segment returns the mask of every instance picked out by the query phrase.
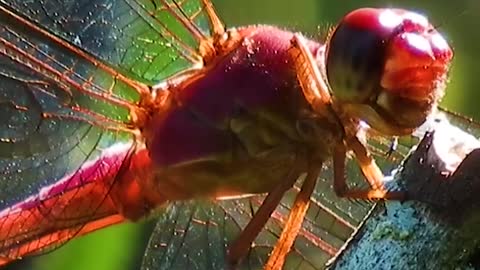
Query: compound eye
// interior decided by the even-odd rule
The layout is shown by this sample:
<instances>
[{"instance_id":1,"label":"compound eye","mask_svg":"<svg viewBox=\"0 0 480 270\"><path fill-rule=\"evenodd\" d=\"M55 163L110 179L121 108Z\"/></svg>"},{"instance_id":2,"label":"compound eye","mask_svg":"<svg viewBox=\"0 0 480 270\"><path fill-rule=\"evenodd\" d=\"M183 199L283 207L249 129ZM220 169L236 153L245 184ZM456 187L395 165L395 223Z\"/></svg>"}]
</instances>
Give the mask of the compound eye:
<instances>
[{"instance_id":1,"label":"compound eye","mask_svg":"<svg viewBox=\"0 0 480 270\"><path fill-rule=\"evenodd\" d=\"M367 8L356 10L346 15L328 39L325 64L327 76L333 95L338 102L346 105L354 116L364 120L374 128L387 133L404 133L421 125L443 95L448 69L453 53L445 39L437 32L425 17L417 13L399 9L380 9Z\"/></svg>"},{"instance_id":2,"label":"compound eye","mask_svg":"<svg viewBox=\"0 0 480 270\"><path fill-rule=\"evenodd\" d=\"M381 78L385 60L386 38L381 31L377 31L374 26L368 25L369 21L375 20L375 10L367 9L369 10L360 9L346 15L342 21L337 27L328 41L326 64L326 68L328 81L336 98L342 101L349 102L360 102L368 100L371 95L375 93Z\"/></svg>"}]
</instances>

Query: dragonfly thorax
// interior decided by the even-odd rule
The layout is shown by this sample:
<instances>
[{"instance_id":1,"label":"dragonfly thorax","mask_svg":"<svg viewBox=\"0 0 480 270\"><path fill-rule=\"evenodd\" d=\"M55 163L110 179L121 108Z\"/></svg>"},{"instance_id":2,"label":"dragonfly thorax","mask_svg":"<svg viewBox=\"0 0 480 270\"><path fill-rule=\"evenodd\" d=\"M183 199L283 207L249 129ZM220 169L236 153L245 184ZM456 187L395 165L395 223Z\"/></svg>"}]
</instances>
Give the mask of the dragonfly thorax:
<instances>
[{"instance_id":1,"label":"dragonfly thorax","mask_svg":"<svg viewBox=\"0 0 480 270\"><path fill-rule=\"evenodd\" d=\"M304 171L309 161L313 158L319 163L331 157L333 146L341 142L343 137L343 128L337 118L319 114L314 111L304 97L291 63L288 52L293 33L266 26L255 26L238 29L243 38L238 47L216 62L167 90L169 94L169 108L152 116L143 132L146 139L146 145L154 165L153 171L155 175L147 190L157 190L169 200L187 199L195 197L220 197L267 192L281 181L293 170ZM314 54L322 45L311 41L309 45ZM301 168L294 164L303 164Z\"/></svg>"}]
</instances>

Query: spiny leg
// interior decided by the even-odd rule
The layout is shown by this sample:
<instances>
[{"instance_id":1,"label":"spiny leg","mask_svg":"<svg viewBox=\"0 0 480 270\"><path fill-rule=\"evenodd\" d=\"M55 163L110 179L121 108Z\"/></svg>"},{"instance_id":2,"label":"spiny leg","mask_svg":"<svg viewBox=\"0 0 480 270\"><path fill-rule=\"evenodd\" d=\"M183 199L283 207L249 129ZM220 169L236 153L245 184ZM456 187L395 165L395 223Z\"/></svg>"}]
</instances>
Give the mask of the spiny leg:
<instances>
[{"instance_id":1,"label":"spiny leg","mask_svg":"<svg viewBox=\"0 0 480 270\"><path fill-rule=\"evenodd\" d=\"M307 100L316 111L325 107L325 105L331 103L331 97L326 84L322 77L321 73L311 52L306 43L306 40L299 34L295 34L291 41L291 46L289 50L290 57L293 60L294 68L297 74L297 78L301 86L304 95Z\"/></svg>"},{"instance_id":2,"label":"spiny leg","mask_svg":"<svg viewBox=\"0 0 480 270\"><path fill-rule=\"evenodd\" d=\"M301 190L297 195L280 237L272 252L264 269L267 270L275 270L282 269L286 258L301 228L305 216L308 209L311 195L313 193L317 178L321 169L321 164L315 164L314 167L310 168L304 181Z\"/></svg>"},{"instance_id":3,"label":"spiny leg","mask_svg":"<svg viewBox=\"0 0 480 270\"><path fill-rule=\"evenodd\" d=\"M347 148L344 144L339 145L335 148L333 160L334 172L334 190L338 196L343 197L362 199L368 199L372 200L377 199L388 199L401 200L405 198L405 193L398 191L388 191L385 187L383 183L384 176L380 169L373 159L364 145L354 136L346 141L349 148L353 150L357 161L366 180L370 184L370 189L350 189L346 183L345 172L345 165Z\"/></svg>"},{"instance_id":4,"label":"spiny leg","mask_svg":"<svg viewBox=\"0 0 480 270\"><path fill-rule=\"evenodd\" d=\"M207 65L210 63L215 62L215 59L218 57L226 54L232 50L238 47L243 40L243 36L239 35L238 30L232 29L227 30L225 26L215 11L214 7L210 0L202 0L203 8L207 15L209 23L210 29L211 37L205 39L200 42L199 51L202 56L204 64Z\"/></svg>"},{"instance_id":5,"label":"spiny leg","mask_svg":"<svg viewBox=\"0 0 480 270\"><path fill-rule=\"evenodd\" d=\"M300 166L299 161L297 161L287 176L285 180L280 182L267 196L260 207L254 215L253 217L234 242L230 247L228 251L227 259L230 265L234 266L238 264L240 260L246 256L254 240L263 228L273 212L277 207L286 191L292 187L298 178L300 173L298 169Z\"/></svg>"},{"instance_id":6,"label":"spiny leg","mask_svg":"<svg viewBox=\"0 0 480 270\"><path fill-rule=\"evenodd\" d=\"M215 10L211 1L209 0L202 0L205 9L208 15L208 17L210 25L210 29L212 33L212 36L217 37L218 37L222 36L225 32L225 27L223 23L217 14Z\"/></svg>"},{"instance_id":7,"label":"spiny leg","mask_svg":"<svg viewBox=\"0 0 480 270\"><path fill-rule=\"evenodd\" d=\"M360 142L356 136L347 135L346 146L340 145L335 149L334 158L334 184L335 192L340 196L345 197L367 199L403 199L406 195L402 192L390 192L386 190L383 184L383 174L373 159L364 145ZM303 91L305 97L317 113L321 113L328 117L330 112L328 110L332 101L327 85L323 79L317 63L322 63L321 59L316 61L308 48L305 39L300 35L295 34L291 41L292 45L290 49L290 54L293 60L294 66L297 73L297 77ZM352 190L347 187L345 176L345 164L347 147L354 152L362 172L371 188L366 190Z\"/></svg>"}]
</instances>

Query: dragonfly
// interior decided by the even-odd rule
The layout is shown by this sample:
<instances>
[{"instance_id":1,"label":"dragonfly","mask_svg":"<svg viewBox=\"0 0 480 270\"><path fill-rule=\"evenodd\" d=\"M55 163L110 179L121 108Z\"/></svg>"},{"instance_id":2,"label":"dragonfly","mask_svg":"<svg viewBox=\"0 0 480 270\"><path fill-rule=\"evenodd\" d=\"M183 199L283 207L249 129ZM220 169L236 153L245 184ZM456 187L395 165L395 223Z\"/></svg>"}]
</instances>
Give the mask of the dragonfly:
<instances>
[{"instance_id":1,"label":"dragonfly","mask_svg":"<svg viewBox=\"0 0 480 270\"><path fill-rule=\"evenodd\" d=\"M159 219L147 249L143 268L148 269L220 269L228 267L278 269L284 268L320 269L334 256L371 209L372 203L342 199L337 196L355 199L402 199L404 194L384 189L382 167L399 163L417 139L408 136L429 117L443 94L453 53L447 42L421 14L397 9L360 9L346 15L323 44L273 26L226 27L209 0L160 1L130 0L117 1L101 0L79 2L57 1L24 2L0 0L0 74L1 78L0 181L0 260L2 264L52 250L74 238L111 225L155 216ZM400 144L390 156L385 155L391 145L393 136L401 136Z\"/></svg>"}]
</instances>

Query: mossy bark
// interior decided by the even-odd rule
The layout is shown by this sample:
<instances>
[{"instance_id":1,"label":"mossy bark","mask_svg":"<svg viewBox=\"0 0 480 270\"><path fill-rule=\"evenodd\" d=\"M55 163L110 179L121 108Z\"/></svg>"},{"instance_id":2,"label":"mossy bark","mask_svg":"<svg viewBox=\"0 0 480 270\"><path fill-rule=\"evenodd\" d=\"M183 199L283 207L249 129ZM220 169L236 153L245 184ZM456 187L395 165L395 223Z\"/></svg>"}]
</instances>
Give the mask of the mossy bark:
<instances>
[{"instance_id":1,"label":"mossy bark","mask_svg":"<svg viewBox=\"0 0 480 270\"><path fill-rule=\"evenodd\" d=\"M405 202L391 201L379 204L366 219L363 224L331 265L330 269L475 269L477 263L475 258L480 239L480 150L477 144L471 144L471 137L467 134L460 135L452 126L452 130L446 129L427 134L418 147L405 162L395 176L394 187L406 191L409 199ZM452 158L440 157L439 148L447 148L449 155L459 155L464 159L453 173L450 170ZM439 141L434 138L442 132L440 137L455 136L454 140Z\"/></svg>"}]
</instances>

